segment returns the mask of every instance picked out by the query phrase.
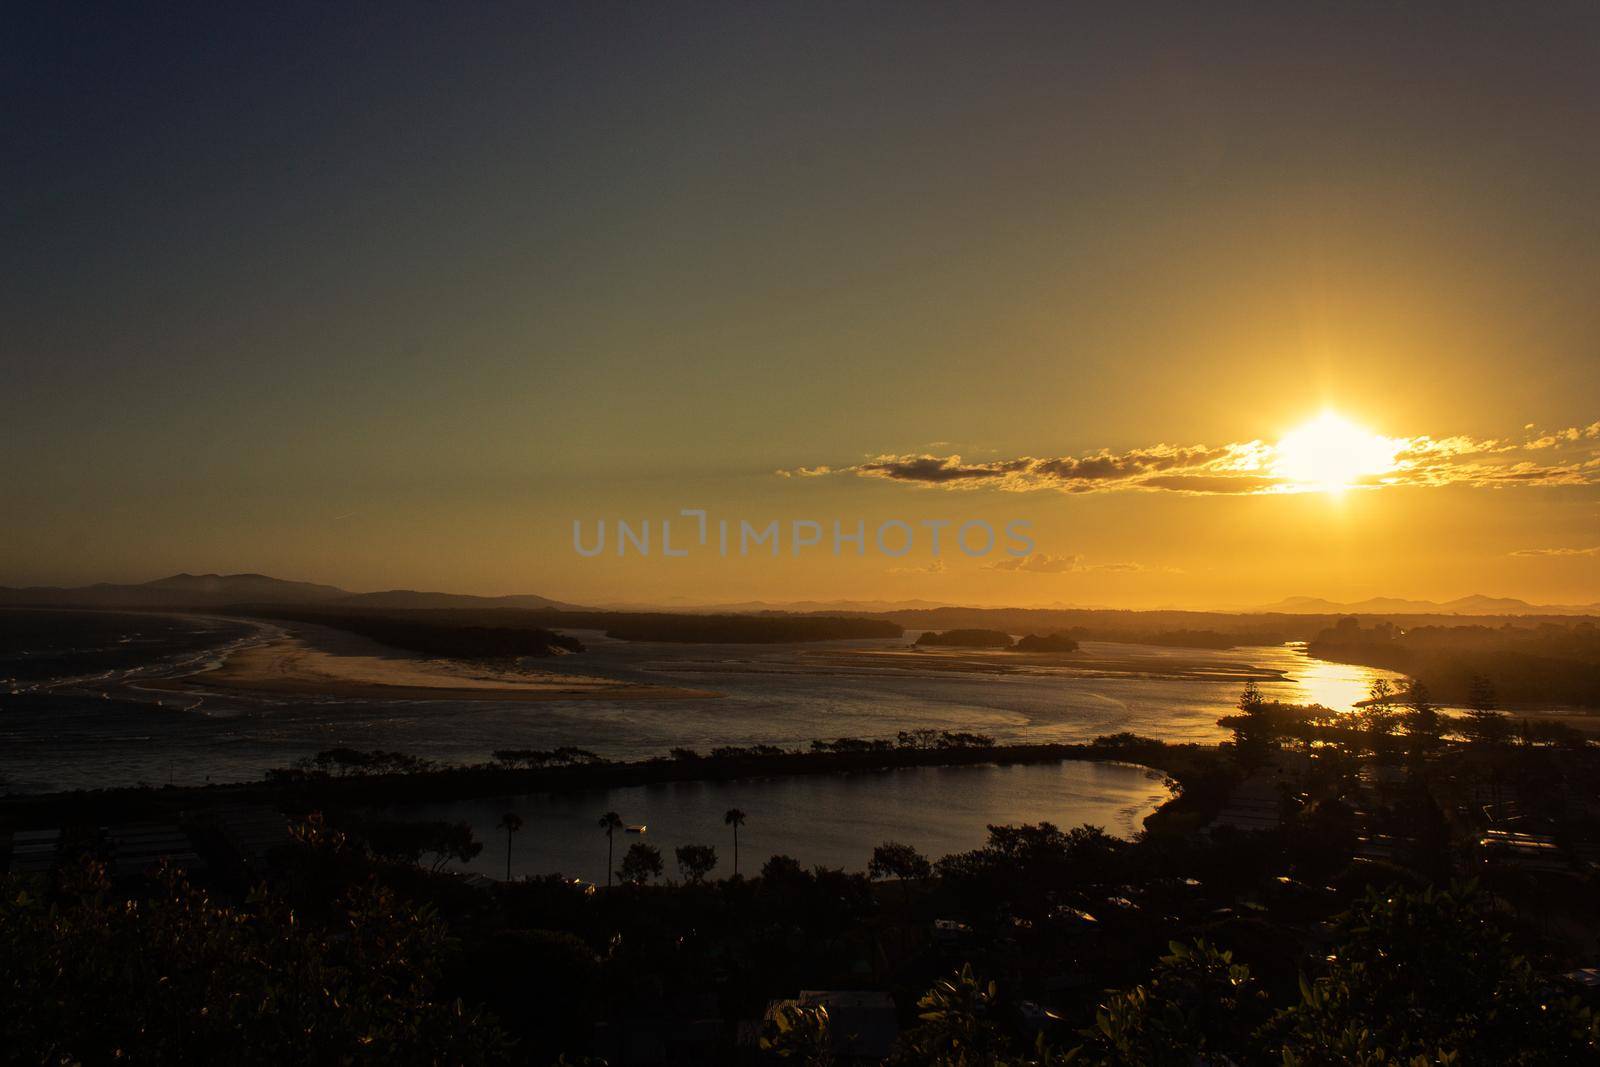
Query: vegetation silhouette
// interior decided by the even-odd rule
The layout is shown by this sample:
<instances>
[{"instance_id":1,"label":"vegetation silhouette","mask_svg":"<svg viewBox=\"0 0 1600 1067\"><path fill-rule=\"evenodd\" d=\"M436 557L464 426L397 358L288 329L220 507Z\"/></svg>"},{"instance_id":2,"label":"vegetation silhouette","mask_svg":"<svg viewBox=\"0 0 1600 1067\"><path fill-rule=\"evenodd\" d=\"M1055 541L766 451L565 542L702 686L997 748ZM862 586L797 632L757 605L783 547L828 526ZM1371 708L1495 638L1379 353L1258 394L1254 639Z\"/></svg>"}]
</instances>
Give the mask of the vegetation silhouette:
<instances>
[{"instance_id":1,"label":"vegetation silhouette","mask_svg":"<svg viewBox=\"0 0 1600 1067\"><path fill-rule=\"evenodd\" d=\"M932 864L912 846L897 842L885 842L875 848L867 867L868 875L871 879L894 878L900 881L905 892L907 903L910 902L911 882L924 880L931 876Z\"/></svg>"},{"instance_id":2,"label":"vegetation silhouette","mask_svg":"<svg viewBox=\"0 0 1600 1067\"><path fill-rule=\"evenodd\" d=\"M598 825L605 833L607 840L607 846L606 883L608 887L612 884L612 870L614 839L614 833L624 827L620 817L615 811L608 811L600 817Z\"/></svg>"},{"instance_id":3,"label":"vegetation silhouette","mask_svg":"<svg viewBox=\"0 0 1600 1067\"><path fill-rule=\"evenodd\" d=\"M664 869L663 861L659 850L646 842L634 842L629 847L617 872L619 880L626 885L641 886L660 876Z\"/></svg>"},{"instance_id":4,"label":"vegetation silhouette","mask_svg":"<svg viewBox=\"0 0 1600 1067\"><path fill-rule=\"evenodd\" d=\"M103 866L91 863L68 873L46 896L11 882L0 893L0 1047L12 1062L285 1063L396 1061L483 1064L509 1062L510 1039L490 1015L437 992L451 951L448 926L431 908L410 906L385 887L347 884L324 919L309 918L277 894L258 892L239 905L217 900L170 868L158 872L146 892L131 902L114 892Z\"/></svg>"},{"instance_id":5,"label":"vegetation silhouette","mask_svg":"<svg viewBox=\"0 0 1600 1067\"><path fill-rule=\"evenodd\" d=\"M1424 626L1405 629L1381 620L1366 628L1352 616L1318 633L1307 646L1310 654L1319 658L1392 670L1413 677L1440 700L1469 707L1489 690L1496 705L1512 709L1551 706L1600 707L1600 631L1591 620L1510 624L1494 627L1483 625Z\"/></svg>"},{"instance_id":6,"label":"vegetation silhouette","mask_svg":"<svg viewBox=\"0 0 1600 1067\"><path fill-rule=\"evenodd\" d=\"M737 808L731 808L724 813L724 823L732 829L733 841L733 873L736 878L739 872L739 846L738 841L739 829L748 817L745 812Z\"/></svg>"},{"instance_id":7,"label":"vegetation silhouette","mask_svg":"<svg viewBox=\"0 0 1600 1067\"><path fill-rule=\"evenodd\" d=\"M523 828L523 821L519 814L512 812L506 812L500 819L498 827L506 831L507 839L506 872L506 880L510 882L512 865L512 846L514 835Z\"/></svg>"},{"instance_id":8,"label":"vegetation silhouette","mask_svg":"<svg viewBox=\"0 0 1600 1067\"><path fill-rule=\"evenodd\" d=\"M313 1062L385 1051L403 1061L553 1063L559 1054L607 1056L612 1029L645 1025L638 1013L669 990L713 989L730 1017L758 1017L766 1000L821 975L849 975L866 947L886 954L866 980L889 987L903 1010L900 1065L1439 1062L1525 1064L1585 1061L1600 1052L1594 1010L1527 953L1532 930L1508 900L1550 909L1549 886L1490 893L1472 882L1436 889L1413 864L1355 864L1356 837L1337 832L1329 804L1291 805L1282 829L1253 835L1191 836L1168 814L1141 841L1120 841L1093 827L993 826L983 846L930 863L910 846L887 841L873 850L865 875L803 867L791 857L772 856L754 879L709 880L716 856L711 846L685 845L676 855L687 886L660 885L661 853L642 841L632 844L618 871L628 891L598 892L552 875L475 890L372 843L388 831L380 821L308 819L271 869L272 885L213 898L170 871L116 886L92 860L51 884L9 879L0 892L0 1041L30 1062L52 1057L99 1063L118 1048L131 1058L167 1062ZM848 1035L827 1010L799 1005L774 1012L763 1033L764 1054L794 1063L828 1063ZM1185 777L1184 800L1214 806L1228 794L1197 772ZM1241 699L1271 724L1306 724L1305 716L1276 717L1271 702ZM896 907L884 910L869 878L897 878ZM1225 782L1247 772L1223 755L1209 765ZM1542 766L1564 750L1511 747ZM1105 738L1106 751L1136 751L1139 738ZM110 1004L88 1021L76 1004ZM1269 733L1269 753L1297 740Z\"/></svg>"},{"instance_id":9,"label":"vegetation silhouette","mask_svg":"<svg viewBox=\"0 0 1600 1067\"><path fill-rule=\"evenodd\" d=\"M1009 634L1000 631L980 629L955 629L942 632L924 632L917 639L914 645L936 647L991 648L1010 649L1014 644Z\"/></svg>"},{"instance_id":10,"label":"vegetation silhouette","mask_svg":"<svg viewBox=\"0 0 1600 1067\"><path fill-rule=\"evenodd\" d=\"M1079 642L1068 634L1059 631L1043 635L1030 633L1020 638L1013 647L1016 652L1063 653L1077 652L1079 648Z\"/></svg>"},{"instance_id":11,"label":"vegetation silhouette","mask_svg":"<svg viewBox=\"0 0 1600 1067\"><path fill-rule=\"evenodd\" d=\"M675 853L680 872L687 883L695 885L701 884L717 865L717 856L714 846L694 844L687 844L676 848Z\"/></svg>"}]
</instances>

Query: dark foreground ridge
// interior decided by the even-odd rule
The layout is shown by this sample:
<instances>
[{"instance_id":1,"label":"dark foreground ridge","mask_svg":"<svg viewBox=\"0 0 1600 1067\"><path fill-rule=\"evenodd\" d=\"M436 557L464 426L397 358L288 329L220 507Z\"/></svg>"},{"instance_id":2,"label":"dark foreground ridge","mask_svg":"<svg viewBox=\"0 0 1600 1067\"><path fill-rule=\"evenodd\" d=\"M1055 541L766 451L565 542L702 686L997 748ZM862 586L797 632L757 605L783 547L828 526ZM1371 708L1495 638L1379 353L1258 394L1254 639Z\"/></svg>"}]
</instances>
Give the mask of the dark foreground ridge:
<instances>
[{"instance_id":1,"label":"dark foreground ridge","mask_svg":"<svg viewBox=\"0 0 1600 1067\"><path fill-rule=\"evenodd\" d=\"M0 883L0 1046L15 1062L609 1064L882 1064L898 1067L1407 1064L1520 1065L1594 1062L1600 1051L1595 1001L1599 748L1571 733L1547 737L1440 719L1419 689L1376 701L1355 727L1325 724L1315 711L1266 703L1247 687L1226 746L1175 746L1123 734L1084 745L993 746L981 735L918 730L887 740L818 740L807 753L757 746L609 764L580 749L502 751L481 767L438 767L395 753L332 749L251 785L60 794L0 801L13 874ZM936 859L889 840L861 856L861 874L738 853L744 812L728 811L725 836L663 852L624 832L616 813L594 811L594 847L611 872L602 887L551 875L506 882L449 872L484 849L465 823L398 821L382 811L390 800L495 795L649 782L1065 759L1121 759L1167 770L1177 794L1128 842L1091 827L993 826L981 847ZM498 827L514 851L523 820L509 809Z\"/></svg>"}]
</instances>

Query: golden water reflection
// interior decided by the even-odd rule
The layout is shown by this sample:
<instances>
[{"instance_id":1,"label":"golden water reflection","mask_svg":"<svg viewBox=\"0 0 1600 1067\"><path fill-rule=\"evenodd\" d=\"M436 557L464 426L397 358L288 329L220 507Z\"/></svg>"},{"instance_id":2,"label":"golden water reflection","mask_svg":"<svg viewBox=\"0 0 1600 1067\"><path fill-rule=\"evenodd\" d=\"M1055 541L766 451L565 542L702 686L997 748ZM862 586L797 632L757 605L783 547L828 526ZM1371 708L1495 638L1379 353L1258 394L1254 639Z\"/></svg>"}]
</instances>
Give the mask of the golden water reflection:
<instances>
[{"instance_id":1,"label":"golden water reflection","mask_svg":"<svg viewBox=\"0 0 1600 1067\"><path fill-rule=\"evenodd\" d=\"M1355 710L1356 703L1367 698L1373 681L1380 678L1395 680L1401 677L1393 672L1358 665L1330 662L1306 656L1302 646L1296 648L1296 661L1288 672L1286 682L1292 694L1285 698L1300 704L1319 704L1335 711L1346 712Z\"/></svg>"}]
</instances>

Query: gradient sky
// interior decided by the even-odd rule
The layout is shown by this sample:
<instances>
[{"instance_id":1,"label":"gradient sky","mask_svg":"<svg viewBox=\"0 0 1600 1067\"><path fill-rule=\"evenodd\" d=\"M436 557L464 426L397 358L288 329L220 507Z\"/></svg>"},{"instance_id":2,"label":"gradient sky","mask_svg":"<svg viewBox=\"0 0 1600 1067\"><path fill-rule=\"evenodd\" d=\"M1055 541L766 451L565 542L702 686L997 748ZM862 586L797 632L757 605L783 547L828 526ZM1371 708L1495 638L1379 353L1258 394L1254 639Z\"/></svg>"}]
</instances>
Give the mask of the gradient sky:
<instances>
[{"instance_id":1,"label":"gradient sky","mask_svg":"<svg viewBox=\"0 0 1600 1067\"><path fill-rule=\"evenodd\" d=\"M0 19L0 405L0 585L143 580L175 571L256 571L365 589L399 586L596 601L877 598L1020 604L1251 605L1290 595L1453 597L1475 592L1562 603L1600 601L1600 399L1600 9L1593 4L1067 5L284 5L253 13L227 5L8 5ZM1328 408L1395 440L1457 441L1438 477L1340 493L1181 492L1144 485L978 484L961 491L862 470L880 456L972 463L1144 455L1157 447L1267 443ZM658 518L695 505L732 519L1031 518L1042 562L1033 570L927 558L579 559L571 548L572 519ZM1537 478L1484 475L1536 463Z\"/></svg>"}]
</instances>

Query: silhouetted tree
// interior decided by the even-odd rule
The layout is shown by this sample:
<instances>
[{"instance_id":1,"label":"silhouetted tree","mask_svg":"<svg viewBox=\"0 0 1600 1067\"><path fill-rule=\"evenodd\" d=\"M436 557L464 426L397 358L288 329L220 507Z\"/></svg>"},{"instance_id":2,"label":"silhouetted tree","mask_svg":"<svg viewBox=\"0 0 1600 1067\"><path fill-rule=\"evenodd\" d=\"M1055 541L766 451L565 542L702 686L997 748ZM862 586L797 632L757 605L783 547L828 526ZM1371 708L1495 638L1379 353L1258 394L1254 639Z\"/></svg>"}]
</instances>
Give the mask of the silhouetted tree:
<instances>
[{"instance_id":1,"label":"silhouetted tree","mask_svg":"<svg viewBox=\"0 0 1600 1067\"><path fill-rule=\"evenodd\" d=\"M1465 730L1474 741L1490 746L1498 746L1510 739L1511 729L1509 721L1497 711L1498 700L1493 684L1483 675L1473 675L1469 688L1468 704L1469 710Z\"/></svg>"},{"instance_id":2,"label":"silhouetted tree","mask_svg":"<svg viewBox=\"0 0 1600 1067\"><path fill-rule=\"evenodd\" d=\"M497 827L505 830L507 834L506 881L511 881L512 849L512 841L514 834L520 831L523 826L523 820L518 814L508 812L503 815Z\"/></svg>"},{"instance_id":3,"label":"silhouetted tree","mask_svg":"<svg viewBox=\"0 0 1600 1067\"><path fill-rule=\"evenodd\" d=\"M940 731L930 728L923 728L907 731L898 731L896 741L898 747L918 750L936 748Z\"/></svg>"},{"instance_id":4,"label":"silhouetted tree","mask_svg":"<svg viewBox=\"0 0 1600 1067\"><path fill-rule=\"evenodd\" d=\"M605 832L608 842L607 877L607 888L611 887L614 838L615 831L621 829L623 825L619 815L613 811L608 811L601 816L598 825Z\"/></svg>"},{"instance_id":5,"label":"silhouetted tree","mask_svg":"<svg viewBox=\"0 0 1600 1067\"><path fill-rule=\"evenodd\" d=\"M982 901L1011 900L1019 914L1030 909L1044 911L1052 893L1094 877L1103 877L1116 855L1126 846L1097 827L1087 825L1063 831L1046 821L1036 825L988 826L989 840L983 848L942 858L934 866L944 886L976 906Z\"/></svg>"},{"instance_id":6,"label":"silhouetted tree","mask_svg":"<svg viewBox=\"0 0 1600 1067\"><path fill-rule=\"evenodd\" d=\"M452 859L467 864L482 851L482 844L475 839L471 825L465 822L393 820L355 821L349 827L365 843L374 856L394 862L418 865L425 854L434 856L429 868L437 871Z\"/></svg>"},{"instance_id":7,"label":"silhouetted tree","mask_svg":"<svg viewBox=\"0 0 1600 1067\"><path fill-rule=\"evenodd\" d=\"M1245 769L1252 769L1260 765L1264 760L1273 735L1267 703L1257 683L1252 680L1245 683L1238 700L1238 709L1241 714L1232 720L1236 758Z\"/></svg>"},{"instance_id":8,"label":"silhouetted tree","mask_svg":"<svg viewBox=\"0 0 1600 1067\"><path fill-rule=\"evenodd\" d=\"M438 872L448 861L455 860L463 864L468 863L482 852L484 845L476 839L471 825L464 821L453 823L430 823L425 851L436 855L431 869Z\"/></svg>"},{"instance_id":9,"label":"silhouetted tree","mask_svg":"<svg viewBox=\"0 0 1600 1067\"><path fill-rule=\"evenodd\" d=\"M717 856L714 846L689 844L677 847L675 854L682 876L691 884L700 884L717 865Z\"/></svg>"},{"instance_id":10,"label":"silhouetted tree","mask_svg":"<svg viewBox=\"0 0 1600 1067\"><path fill-rule=\"evenodd\" d=\"M930 861L911 846L891 841L875 847L867 871L872 879L893 878L900 879L909 905L911 880L923 880L930 876L932 869Z\"/></svg>"},{"instance_id":11,"label":"silhouetted tree","mask_svg":"<svg viewBox=\"0 0 1600 1067\"><path fill-rule=\"evenodd\" d=\"M625 883L642 885L655 877L659 877L664 869L661 853L655 847L644 842L634 842L629 848L617 872L620 879Z\"/></svg>"},{"instance_id":12,"label":"silhouetted tree","mask_svg":"<svg viewBox=\"0 0 1600 1067\"><path fill-rule=\"evenodd\" d=\"M1377 678L1369 686L1369 700L1361 715L1361 720L1368 733L1372 736L1374 752L1378 749L1380 740L1390 736L1395 732L1396 724L1394 709L1395 691L1389 679Z\"/></svg>"},{"instance_id":13,"label":"silhouetted tree","mask_svg":"<svg viewBox=\"0 0 1600 1067\"><path fill-rule=\"evenodd\" d=\"M996 740L993 736L973 732L961 731L941 731L934 747L942 749L983 748L993 748Z\"/></svg>"},{"instance_id":14,"label":"silhouetted tree","mask_svg":"<svg viewBox=\"0 0 1600 1067\"><path fill-rule=\"evenodd\" d=\"M1403 701L1407 710L1405 719L1407 735L1414 753L1423 753L1437 746L1442 734L1442 723L1427 686L1414 678L1408 684L1403 694Z\"/></svg>"},{"instance_id":15,"label":"silhouetted tree","mask_svg":"<svg viewBox=\"0 0 1600 1067\"><path fill-rule=\"evenodd\" d=\"M545 765L551 761L553 753L549 751L529 749L499 749L492 753L494 759L507 768L521 767L531 769Z\"/></svg>"},{"instance_id":16,"label":"silhouetted tree","mask_svg":"<svg viewBox=\"0 0 1600 1067\"><path fill-rule=\"evenodd\" d=\"M737 808L733 808L726 811L724 818L724 823L732 828L734 856L733 865L733 874L737 878L739 870L739 853L738 836L739 828L745 821L747 817L745 812Z\"/></svg>"}]
</instances>

